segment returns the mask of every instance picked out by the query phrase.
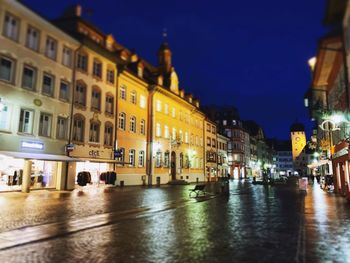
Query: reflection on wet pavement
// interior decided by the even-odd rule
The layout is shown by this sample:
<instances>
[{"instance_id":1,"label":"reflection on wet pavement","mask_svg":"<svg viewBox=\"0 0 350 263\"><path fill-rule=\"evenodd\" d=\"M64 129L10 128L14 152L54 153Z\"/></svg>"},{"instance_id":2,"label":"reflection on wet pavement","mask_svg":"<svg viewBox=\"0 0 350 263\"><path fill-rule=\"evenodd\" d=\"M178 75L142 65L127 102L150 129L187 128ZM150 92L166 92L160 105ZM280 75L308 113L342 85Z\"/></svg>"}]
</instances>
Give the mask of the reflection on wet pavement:
<instances>
[{"instance_id":1,"label":"reflection on wet pavement","mask_svg":"<svg viewBox=\"0 0 350 263\"><path fill-rule=\"evenodd\" d=\"M211 194L203 198L188 198L188 190L194 186L173 186L157 188L95 189L90 191L67 193L36 193L32 195L6 197L0 196L0 203L3 209L1 215L0 250L1 262L197 262L297 262L346 261L350 259L349 234L348 228L350 211L349 206L343 199L324 192L316 186L305 194L293 186L281 186L275 187L255 185L242 181L230 181L230 194L216 194L215 188L208 187ZM17 242L16 247L6 244L3 240ZM11 215L16 223L11 223Z\"/></svg>"}]
</instances>

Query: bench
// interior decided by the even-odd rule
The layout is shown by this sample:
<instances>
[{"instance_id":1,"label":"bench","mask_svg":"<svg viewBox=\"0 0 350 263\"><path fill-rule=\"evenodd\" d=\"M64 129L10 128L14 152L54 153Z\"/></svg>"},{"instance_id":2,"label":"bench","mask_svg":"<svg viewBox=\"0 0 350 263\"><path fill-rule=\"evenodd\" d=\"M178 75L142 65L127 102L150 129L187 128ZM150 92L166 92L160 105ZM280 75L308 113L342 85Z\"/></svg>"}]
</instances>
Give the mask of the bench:
<instances>
[{"instance_id":1,"label":"bench","mask_svg":"<svg viewBox=\"0 0 350 263\"><path fill-rule=\"evenodd\" d=\"M200 185L194 185L196 186L192 189L190 189L189 197L193 197L191 196L195 197L192 195L194 192L195 196L196 197L197 197L201 194L205 195L207 193L204 190L206 185L204 184Z\"/></svg>"}]
</instances>

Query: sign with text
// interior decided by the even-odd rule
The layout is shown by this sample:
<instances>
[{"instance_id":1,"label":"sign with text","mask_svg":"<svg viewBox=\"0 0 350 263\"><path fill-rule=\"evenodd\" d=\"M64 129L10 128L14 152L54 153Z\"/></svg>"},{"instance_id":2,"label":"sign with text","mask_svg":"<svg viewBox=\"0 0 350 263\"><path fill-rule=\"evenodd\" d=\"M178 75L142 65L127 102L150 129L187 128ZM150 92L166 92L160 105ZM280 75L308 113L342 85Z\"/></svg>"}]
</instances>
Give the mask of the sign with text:
<instances>
[{"instance_id":1,"label":"sign with text","mask_svg":"<svg viewBox=\"0 0 350 263\"><path fill-rule=\"evenodd\" d=\"M21 148L29 149L44 150L44 143L40 142L32 141L22 141L21 144Z\"/></svg>"}]
</instances>

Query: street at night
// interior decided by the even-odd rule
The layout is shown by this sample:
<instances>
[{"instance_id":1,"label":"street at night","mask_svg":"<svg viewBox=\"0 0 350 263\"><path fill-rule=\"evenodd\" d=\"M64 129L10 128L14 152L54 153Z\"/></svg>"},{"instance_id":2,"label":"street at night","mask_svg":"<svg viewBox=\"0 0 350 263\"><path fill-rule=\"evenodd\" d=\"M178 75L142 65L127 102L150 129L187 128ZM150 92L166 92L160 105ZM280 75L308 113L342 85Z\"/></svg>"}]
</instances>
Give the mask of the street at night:
<instances>
[{"instance_id":1,"label":"street at night","mask_svg":"<svg viewBox=\"0 0 350 263\"><path fill-rule=\"evenodd\" d=\"M89 191L57 192L40 191L25 195L18 193L3 194L0 199L2 209L1 218L0 249L1 262L185 262L322 262L329 261L346 262L349 256L350 246L349 242L350 232L348 226L350 219L350 208L348 203L342 198L321 190L318 184L309 187L306 193L292 183L287 186L272 186L254 185L250 182L242 180L231 180L229 194L216 193L215 184L208 185L209 192L203 197L189 199L188 194L193 185L181 186L168 186L157 188L146 188L138 187L125 189L100 187Z\"/></svg>"}]
</instances>

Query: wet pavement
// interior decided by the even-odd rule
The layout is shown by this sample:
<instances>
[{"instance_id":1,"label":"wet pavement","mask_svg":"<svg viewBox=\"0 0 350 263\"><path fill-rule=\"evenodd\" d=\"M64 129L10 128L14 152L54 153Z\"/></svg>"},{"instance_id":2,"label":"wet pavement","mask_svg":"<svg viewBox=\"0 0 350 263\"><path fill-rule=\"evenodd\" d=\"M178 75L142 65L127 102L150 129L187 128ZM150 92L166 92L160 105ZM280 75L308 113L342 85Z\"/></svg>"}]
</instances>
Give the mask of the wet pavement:
<instances>
[{"instance_id":1,"label":"wet pavement","mask_svg":"<svg viewBox=\"0 0 350 263\"><path fill-rule=\"evenodd\" d=\"M283 186L274 186L252 185L249 181L230 181L230 194L219 194L214 185L208 186L208 193L202 198L189 198L188 194L193 185L179 186L165 186L158 188L126 187L122 189L118 188L91 187L71 192L36 191L29 194L13 193L0 194L0 262L346 262L350 261L350 205L342 197L322 191L318 185L309 188L307 193L299 191L295 185Z\"/></svg>"}]
</instances>

